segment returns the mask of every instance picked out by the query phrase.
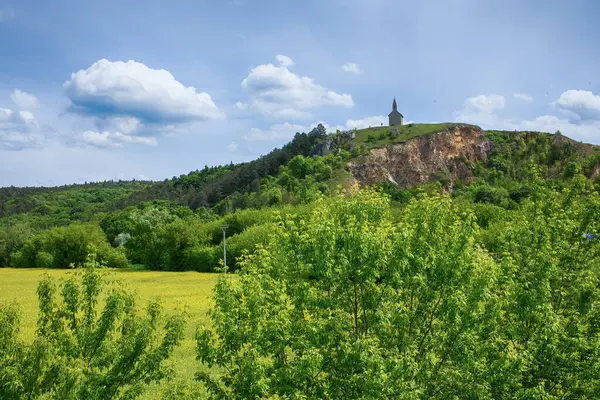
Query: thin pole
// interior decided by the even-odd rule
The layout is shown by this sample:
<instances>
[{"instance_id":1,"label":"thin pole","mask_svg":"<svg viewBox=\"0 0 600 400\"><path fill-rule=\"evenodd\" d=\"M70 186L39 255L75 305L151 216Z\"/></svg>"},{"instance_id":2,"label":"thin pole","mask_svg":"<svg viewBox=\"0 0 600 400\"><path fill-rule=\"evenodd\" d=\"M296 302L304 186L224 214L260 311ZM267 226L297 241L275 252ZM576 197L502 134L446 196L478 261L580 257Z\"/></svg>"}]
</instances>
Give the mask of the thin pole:
<instances>
[{"instance_id":1,"label":"thin pole","mask_svg":"<svg viewBox=\"0 0 600 400\"><path fill-rule=\"evenodd\" d=\"M226 255L226 233L224 228L223 230L223 234L224 252L224 268L226 274L227 272Z\"/></svg>"}]
</instances>

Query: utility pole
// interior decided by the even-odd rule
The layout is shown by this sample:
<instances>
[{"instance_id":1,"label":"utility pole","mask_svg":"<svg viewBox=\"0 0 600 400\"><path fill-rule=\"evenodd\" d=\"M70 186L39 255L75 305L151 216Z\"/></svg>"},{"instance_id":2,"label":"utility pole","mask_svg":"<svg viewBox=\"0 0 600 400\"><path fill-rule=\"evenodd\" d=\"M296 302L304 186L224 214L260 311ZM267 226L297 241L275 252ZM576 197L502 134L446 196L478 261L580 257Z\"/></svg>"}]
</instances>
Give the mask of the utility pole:
<instances>
[{"instance_id":1,"label":"utility pole","mask_svg":"<svg viewBox=\"0 0 600 400\"><path fill-rule=\"evenodd\" d=\"M224 259L224 269L225 273L227 273L226 254L226 229L228 228L228 224L225 224L221 226L221 229L223 233Z\"/></svg>"}]
</instances>

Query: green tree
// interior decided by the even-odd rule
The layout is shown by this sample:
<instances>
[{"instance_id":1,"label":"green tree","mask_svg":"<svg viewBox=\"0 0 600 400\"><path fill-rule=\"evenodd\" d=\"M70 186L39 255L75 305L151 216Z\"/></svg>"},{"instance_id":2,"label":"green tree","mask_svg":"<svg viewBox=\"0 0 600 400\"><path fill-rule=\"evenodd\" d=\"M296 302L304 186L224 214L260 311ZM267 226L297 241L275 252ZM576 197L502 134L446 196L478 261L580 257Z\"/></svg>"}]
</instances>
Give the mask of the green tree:
<instances>
[{"instance_id":1,"label":"green tree","mask_svg":"<svg viewBox=\"0 0 600 400\"><path fill-rule=\"evenodd\" d=\"M5 267L12 266L11 255L21 249L31 236L32 232L28 224L20 223L15 224L0 228L0 267Z\"/></svg>"},{"instance_id":2,"label":"green tree","mask_svg":"<svg viewBox=\"0 0 600 400\"><path fill-rule=\"evenodd\" d=\"M197 335L198 357L208 367L216 367L217 375L202 369L199 376L215 398L414 398L444 393L448 396L463 396L465 387L473 387L473 397L485 394L485 388L477 388L477 382L484 377L478 372L478 360L485 355L478 341L486 340L496 314L480 304L493 295L491 285L499 271L493 261L474 245L475 223L462 217L452 207L449 198L425 199L411 202L406 211L403 223L396 228L391 224L388 201L371 191L363 191L348 200L339 197L329 204L322 199L308 219L287 218L269 246L245 259L239 279L221 278L215 289L215 308L212 313L212 329L201 329Z\"/></svg>"},{"instance_id":3,"label":"green tree","mask_svg":"<svg viewBox=\"0 0 600 400\"><path fill-rule=\"evenodd\" d=\"M15 306L0 306L0 399L38 398L51 399L132 399L140 396L149 383L161 381L169 371L165 363L183 337L185 321L182 313L163 319L160 305L156 302L149 303L145 315L140 314L135 302L135 296L121 284L108 284L93 254L71 278L58 285L47 276L39 283L37 291L39 306L36 335L32 344L26 344L19 339L20 314Z\"/></svg>"}]
</instances>

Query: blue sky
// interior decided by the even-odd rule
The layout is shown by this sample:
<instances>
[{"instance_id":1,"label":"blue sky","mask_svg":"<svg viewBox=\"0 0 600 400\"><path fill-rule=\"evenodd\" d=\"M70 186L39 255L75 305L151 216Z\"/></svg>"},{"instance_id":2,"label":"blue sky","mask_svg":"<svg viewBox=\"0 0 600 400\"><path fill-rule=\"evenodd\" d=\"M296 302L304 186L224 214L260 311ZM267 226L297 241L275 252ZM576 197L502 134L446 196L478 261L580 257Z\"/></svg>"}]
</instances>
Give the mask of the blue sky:
<instances>
[{"instance_id":1,"label":"blue sky","mask_svg":"<svg viewBox=\"0 0 600 400\"><path fill-rule=\"evenodd\" d=\"M50 185L110 179L165 179L210 165L251 160L289 141L296 131L307 131L321 121L332 131L385 123L394 95L406 121L421 122L462 121L494 129L558 130L575 139L600 144L600 26L597 22L600 4L594 1L516 1L460 0L438 1L279 0L145 1L56 1L0 0L0 185Z\"/></svg>"}]
</instances>

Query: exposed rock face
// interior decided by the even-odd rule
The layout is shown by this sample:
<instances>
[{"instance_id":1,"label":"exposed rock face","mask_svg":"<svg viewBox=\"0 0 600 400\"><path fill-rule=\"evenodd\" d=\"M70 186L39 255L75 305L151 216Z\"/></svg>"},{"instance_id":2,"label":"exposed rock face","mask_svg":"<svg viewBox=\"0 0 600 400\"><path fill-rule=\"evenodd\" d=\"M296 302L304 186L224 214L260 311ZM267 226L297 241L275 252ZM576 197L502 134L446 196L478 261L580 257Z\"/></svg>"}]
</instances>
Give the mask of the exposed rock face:
<instances>
[{"instance_id":1,"label":"exposed rock face","mask_svg":"<svg viewBox=\"0 0 600 400\"><path fill-rule=\"evenodd\" d=\"M350 172L361 185L369 185L386 180L398 184L401 188L431 180L441 172L446 174L451 187L458 178L467 182L473 178L472 164L477 161L486 159L492 148L492 142L483 136L483 131L477 127L465 125L457 125L453 129L412 139L405 142L372 149L364 156L349 163Z\"/></svg>"}]
</instances>

